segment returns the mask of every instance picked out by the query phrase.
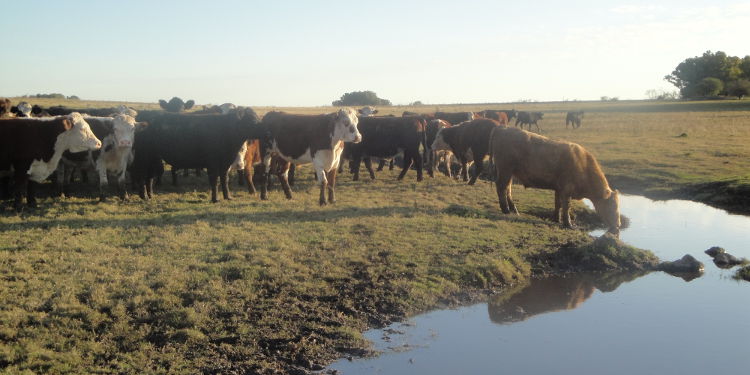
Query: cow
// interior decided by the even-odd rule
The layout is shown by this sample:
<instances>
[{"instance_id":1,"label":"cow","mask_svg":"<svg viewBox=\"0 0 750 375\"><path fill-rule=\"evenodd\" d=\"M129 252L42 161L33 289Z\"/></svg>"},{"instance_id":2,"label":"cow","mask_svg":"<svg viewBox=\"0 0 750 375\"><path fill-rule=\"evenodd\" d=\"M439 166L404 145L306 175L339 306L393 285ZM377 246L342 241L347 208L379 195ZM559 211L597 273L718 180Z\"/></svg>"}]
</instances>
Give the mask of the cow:
<instances>
[{"instance_id":1,"label":"cow","mask_svg":"<svg viewBox=\"0 0 750 375\"><path fill-rule=\"evenodd\" d=\"M452 152L458 159L461 165L461 175L464 181L469 181L468 185L474 185L483 168L483 161L488 152L488 139L493 129L501 126L499 122L489 119L480 118L475 120L465 122L452 127L440 129L437 134L435 140L431 146L431 149L436 151L445 150ZM475 167L474 173L469 180L468 173L468 166L473 160Z\"/></svg>"},{"instance_id":2,"label":"cow","mask_svg":"<svg viewBox=\"0 0 750 375\"><path fill-rule=\"evenodd\" d=\"M162 99L159 100L160 107L165 111L175 113L183 112L183 111L191 109L195 104L194 100L188 100L187 102L183 102L182 98L174 97L168 102Z\"/></svg>"},{"instance_id":3,"label":"cow","mask_svg":"<svg viewBox=\"0 0 750 375\"><path fill-rule=\"evenodd\" d=\"M471 112L458 112L454 113L444 112L435 112L434 118L443 120L448 121L452 125L456 125L462 122L474 120L474 114Z\"/></svg>"},{"instance_id":4,"label":"cow","mask_svg":"<svg viewBox=\"0 0 750 375\"><path fill-rule=\"evenodd\" d=\"M110 117L119 114L123 114L135 117L139 114L132 108L124 105L120 105L116 107L98 108L70 108L63 106L54 106L44 109L40 107L32 108L32 113L37 114L44 112L46 115L51 116L67 115L74 112L78 112L79 113L97 117Z\"/></svg>"},{"instance_id":5,"label":"cow","mask_svg":"<svg viewBox=\"0 0 750 375\"><path fill-rule=\"evenodd\" d=\"M12 105L11 101L7 98L0 98L0 118L9 117L10 117Z\"/></svg>"},{"instance_id":6,"label":"cow","mask_svg":"<svg viewBox=\"0 0 750 375\"><path fill-rule=\"evenodd\" d=\"M95 170L99 178L99 200L103 202L106 198L104 193L108 183L108 174L110 173L117 176L116 185L118 196L123 200L127 199L127 191L124 187L127 167L132 161L132 149L136 127L145 125L136 123L134 118L128 115L118 115L114 117L84 117L94 133L102 142L102 148L98 151L92 151L80 153L64 153L62 160L57 169L57 178L58 192L62 195L67 194L66 184L73 170L78 169L84 171L88 169Z\"/></svg>"},{"instance_id":7,"label":"cow","mask_svg":"<svg viewBox=\"0 0 750 375\"><path fill-rule=\"evenodd\" d=\"M362 141L362 136L357 128L359 121L354 110L346 108L330 114L316 115L294 115L281 112L268 112L263 119L263 123L269 135L261 141L261 156L265 167L260 178L261 184L261 199L268 199L267 192L267 182L273 156L278 156L285 160L296 164L307 163L312 163L320 186L319 204L324 205L335 202L335 182L337 169L344 146L344 142L358 143ZM282 187L288 200L292 198L291 191L286 177L288 172L280 173ZM326 189L329 194L326 201Z\"/></svg>"},{"instance_id":8,"label":"cow","mask_svg":"<svg viewBox=\"0 0 750 375\"><path fill-rule=\"evenodd\" d=\"M417 170L417 181L423 181L423 159L420 153L420 145L426 150L425 131L426 123L421 118L415 117L360 117L358 126L359 131L362 136L362 142L350 145L352 165L353 180L357 181L359 177L360 162L363 160L372 180L375 178L370 157L378 157L382 159L392 159L398 154L403 153L403 168L397 179L401 181L414 164Z\"/></svg>"},{"instance_id":9,"label":"cow","mask_svg":"<svg viewBox=\"0 0 750 375\"><path fill-rule=\"evenodd\" d=\"M18 118L27 118L32 117L32 105L25 101L21 101L18 105L11 107L11 113L12 113Z\"/></svg>"},{"instance_id":10,"label":"cow","mask_svg":"<svg viewBox=\"0 0 750 375\"><path fill-rule=\"evenodd\" d=\"M143 131L136 133L134 145L134 158L131 170L131 175L142 199L147 200L153 197L153 180L163 172L162 160L177 169L192 168L207 168L212 202L217 203L217 182L220 181L224 200L231 199L228 189L227 179L229 170L244 142L250 139L258 139L267 135L257 115L251 108L239 108L236 112L223 115L198 115L167 113L151 117L149 124Z\"/></svg>"},{"instance_id":11,"label":"cow","mask_svg":"<svg viewBox=\"0 0 750 375\"><path fill-rule=\"evenodd\" d=\"M511 120L518 115L516 110L485 110L478 113L481 117L492 119L506 125L509 124L510 119Z\"/></svg>"},{"instance_id":12,"label":"cow","mask_svg":"<svg viewBox=\"0 0 750 375\"><path fill-rule=\"evenodd\" d=\"M584 115L584 111L569 111L566 115L566 128L567 130L569 124L571 125L573 129L579 128L581 125L581 121Z\"/></svg>"},{"instance_id":13,"label":"cow","mask_svg":"<svg viewBox=\"0 0 750 375\"><path fill-rule=\"evenodd\" d=\"M516 128L520 125L521 130L525 124L528 125L529 131L531 130L531 124L535 125L538 131L542 131L541 130L537 122L543 118L543 112L529 112L521 111L517 113L517 118L515 124Z\"/></svg>"},{"instance_id":14,"label":"cow","mask_svg":"<svg viewBox=\"0 0 750 375\"><path fill-rule=\"evenodd\" d=\"M36 207L35 191L35 183L44 181L57 167L62 155L66 151L77 152L101 148L101 142L92 132L89 126L81 115L76 113L67 116L39 119L8 119L0 120L0 170L7 171L12 168L14 172L14 208L18 211L22 210L23 190L26 189L26 202L29 207Z\"/></svg>"},{"instance_id":15,"label":"cow","mask_svg":"<svg viewBox=\"0 0 750 375\"><path fill-rule=\"evenodd\" d=\"M434 177L434 171L438 170L440 160L443 159L445 162L447 176L452 177L451 164L452 152L448 150L435 150L431 148L436 138L439 131L445 128L451 127L450 123L444 120L434 119L427 123L425 134L427 148L426 153L427 157L425 162L428 167L428 173L430 177Z\"/></svg>"},{"instance_id":16,"label":"cow","mask_svg":"<svg viewBox=\"0 0 750 375\"><path fill-rule=\"evenodd\" d=\"M368 117L373 116L378 113L378 110L371 106L366 106L361 108L357 111L360 117Z\"/></svg>"},{"instance_id":17,"label":"cow","mask_svg":"<svg viewBox=\"0 0 750 375\"><path fill-rule=\"evenodd\" d=\"M569 228L573 227L569 212L570 199L589 199L593 204L598 215L609 228L609 232L618 235L621 224L619 210L619 191L611 189L606 178L594 156L578 144L562 141L558 141L520 129L498 127L492 132L489 142L491 157L496 169L496 187L500 208L504 214L519 213L512 199L511 188L513 177L526 187L555 190L555 207L553 220L560 223L561 215L563 224Z\"/></svg>"}]
</instances>

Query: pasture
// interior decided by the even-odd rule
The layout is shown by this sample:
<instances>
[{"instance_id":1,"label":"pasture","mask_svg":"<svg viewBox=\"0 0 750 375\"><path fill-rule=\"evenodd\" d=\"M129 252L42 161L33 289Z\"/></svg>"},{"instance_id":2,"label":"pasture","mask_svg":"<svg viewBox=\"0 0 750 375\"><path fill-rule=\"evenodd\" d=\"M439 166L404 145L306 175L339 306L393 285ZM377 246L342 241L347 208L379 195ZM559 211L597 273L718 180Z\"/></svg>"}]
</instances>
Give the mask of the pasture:
<instances>
[{"instance_id":1,"label":"pasture","mask_svg":"<svg viewBox=\"0 0 750 375\"><path fill-rule=\"evenodd\" d=\"M294 200L285 200L277 184L268 201L261 201L231 181L235 199L211 205L205 176L180 178L180 187L172 187L167 174L153 201L143 202L134 195L125 203L113 198L97 204L93 185L69 199L40 198L40 208L15 215L6 206L0 216L0 367L11 373L287 373L314 370L341 355L368 353L360 332L431 308L481 299L532 275L600 268L636 267L654 260L650 253L623 246L594 248L587 232L600 221L580 203L573 208L579 230L566 230L545 218L552 214L552 192L516 187L513 194L522 216L512 218L499 213L494 185L484 180L471 187L440 175L414 184L414 170L401 182L395 180L399 170L380 172L374 182L365 177L354 183L346 171L337 179L337 204L319 208L317 190L309 165L299 168ZM512 105L438 106L442 111L477 110L492 108L545 111L541 125L544 135L580 143L600 160L613 188L659 196L678 196L708 201L743 212L750 212L747 201L750 173L750 102L744 101L681 103L622 102L590 103L528 103ZM586 110L581 129L565 129L565 110ZM381 108L381 114L435 111L437 106ZM326 112L332 108L257 108L259 116L273 109L307 114ZM706 186L716 186L717 195L706 195ZM118 105L111 101L94 107ZM133 105L143 110L152 104ZM84 106L72 100L67 106Z\"/></svg>"}]
</instances>

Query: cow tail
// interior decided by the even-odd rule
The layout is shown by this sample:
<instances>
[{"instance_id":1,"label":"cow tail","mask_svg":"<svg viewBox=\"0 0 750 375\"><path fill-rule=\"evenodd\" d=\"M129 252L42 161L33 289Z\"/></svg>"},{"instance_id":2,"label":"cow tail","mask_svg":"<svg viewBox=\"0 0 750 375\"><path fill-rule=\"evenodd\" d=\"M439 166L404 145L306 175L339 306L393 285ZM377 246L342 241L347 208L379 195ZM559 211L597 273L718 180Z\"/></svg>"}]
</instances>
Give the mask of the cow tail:
<instances>
[{"instance_id":1,"label":"cow tail","mask_svg":"<svg viewBox=\"0 0 750 375\"><path fill-rule=\"evenodd\" d=\"M492 182L496 182L497 178L494 160L493 144L493 140L495 132L498 127L492 128L489 138L488 152L489 154L489 161L488 165L490 180Z\"/></svg>"},{"instance_id":2,"label":"cow tail","mask_svg":"<svg viewBox=\"0 0 750 375\"><path fill-rule=\"evenodd\" d=\"M427 124L426 120L419 120L424 122L420 139L420 143L422 144L423 153L422 158L423 169L430 168L432 167L427 165L427 159L428 155L427 136L427 128L426 124Z\"/></svg>"}]
</instances>

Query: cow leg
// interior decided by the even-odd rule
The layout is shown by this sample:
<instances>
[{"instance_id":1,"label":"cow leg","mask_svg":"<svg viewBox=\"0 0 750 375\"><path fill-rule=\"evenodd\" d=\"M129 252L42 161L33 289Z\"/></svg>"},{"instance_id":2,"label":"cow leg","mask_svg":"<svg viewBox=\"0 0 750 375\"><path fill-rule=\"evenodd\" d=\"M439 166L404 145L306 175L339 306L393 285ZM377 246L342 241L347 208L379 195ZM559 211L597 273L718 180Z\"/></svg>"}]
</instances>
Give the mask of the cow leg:
<instances>
[{"instance_id":1,"label":"cow leg","mask_svg":"<svg viewBox=\"0 0 750 375\"><path fill-rule=\"evenodd\" d=\"M253 176L252 170L256 167L254 167L248 163L245 166L243 175L242 176L247 184L249 194L254 194L257 192L256 191L253 180Z\"/></svg>"},{"instance_id":2,"label":"cow leg","mask_svg":"<svg viewBox=\"0 0 750 375\"><path fill-rule=\"evenodd\" d=\"M315 171L318 176L318 179L320 183L320 192L319 203L322 207L323 206L327 204L326 199L326 194L325 196L328 181L327 180L326 173L322 170L324 169L319 169Z\"/></svg>"},{"instance_id":3,"label":"cow leg","mask_svg":"<svg viewBox=\"0 0 750 375\"><path fill-rule=\"evenodd\" d=\"M377 169L375 169L379 172L382 171L385 165L386 160L384 158L380 158Z\"/></svg>"},{"instance_id":4,"label":"cow leg","mask_svg":"<svg viewBox=\"0 0 750 375\"><path fill-rule=\"evenodd\" d=\"M570 198L569 196L562 196L561 199L561 204L563 224L566 228L574 228L574 225L572 224L569 212Z\"/></svg>"},{"instance_id":5,"label":"cow leg","mask_svg":"<svg viewBox=\"0 0 750 375\"><path fill-rule=\"evenodd\" d=\"M448 177L452 179L453 178L452 169L452 160L453 156L452 153L450 153L446 152L444 158L446 173L445 173Z\"/></svg>"},{"instance_id":6,"label":"cow leg","mask_svg":"<svg viewBox=\"0 0 750 375\"><path fill-rule=\"evenodd\" d=\"M227 169L227 170L219 175L220 182L223 196L225 200L230 200L232 199L229 191L228 185L229 177L229 169Z\"/></svg>"},{"instance_id":7,"label":"cow leg","mask_svg":"<svg viewBox=\"0 0 750 375\"><path fill-rule=\"evenodd\" d=\"M0 200L3 200L10 199L11 196L10 191L10 176L2 176L4 177L0 177Z\"/></svg>"},{"instance_id":8,"label":"cow leg","mask_svg":"<svg viewBox=\"0 0 750 375\"><path fill-rule=\"evenodd\" d=\"M461 164L461 169L460 173L461 177L464 182L468 181L468 162L465 160L462 159L460 160Z\"/></svg>"},{"instance_id":9,"label":"cow leg","mask_svg":"<svg viewBox=\"0 0 750 375\"><path fill-rule=\"evenodd\" d=\"M288 178L287 178L289 186L294 186L295 182L296 168L296 164L290 162L289 166L288 170L289 170L288 174Z\"/></svg>"},{"instance_id":10,"label":"cow leg","mask_svg":"<svg viewBox=\"0 0 750 375\"><path fill-rule=\"evenodd\" d=\"M479 154L475 155L475 164L474 162L475 168L474 173L471 178L468 184L470 185L474 185L475 184L477 179L482 172L483 171L483 167L485 154Z\"/></svg>"},{"instance_id":11,"label":"cow leg","mask_svg":"<svg viewBox=\"0 0 750 375\"><path fill-rule=\"evenodd\" d=\"M288 175L291 163L287 162L286 165L281 166L280 170L278 172L277 176L281 184L283 190L287 199L292 199L292 195L291 190L288 179Z\"/></svg>"},{"instance_id":12,"label":"cow leg","mask_svg":"<svg viewBox=\"0 0 750 375\"><path fill-rule=\"evenodd\" d=\"M31 208L35 208L38 206L36 201L35 192L37 183L36 182L31 180L27 180L27 184L26 188L27 192L26 191L27 197L27 206Z\"/></svg>"},{"instance_id":13,"label":"cow leg","mask_svg":"<svg viewBox=\"0 0 750 375\"><path fill-rule=\"evenodd\" d=\"M553 221L559 223L561 218L560 213L562 206L562 196L559 191L555 190L555 206L553 216Z\"/></svg>"},{"instance_id":14,"label":"cow leg","mask_svg":"<svg viewBox=\"0 0 750 375\"><path fill-rule=\"evenodd\" d=\"M105 189L108 184L107 172L106 168L99 168L97 169L99 181L98 187L99 185L99 201L102 202L106 200L105 195ZM118 194L119 192L119 184L118 186Z\"/></svg>"},{"instance_id":15,"label":"cow leg","mask_svg":"<svg viewBox=\"0 0 750 375\"><path fill-rule=\"evenodd\" d=\"M177 172L178 170L173 167L171 171L172 178L172 182L174 186L177 186L178 182L177 181Z\"/></svg>"},{"instance_id":16,"label":"cow leg","mask_svg":"<svg viewBox=\"0 0 750 375\"><path fill-rule=\"evenodd\" d=\"M58 167L55 171L55 175L56 195L61 198L65 198L65 193L64 189L65 185L65 169L64 162L61 161L58 166Z\"/></svg>"},{"instance_id":17,"label":"cow leg","mask_svg":"<svg viewBox=\"0 0 750 375\"><path fill-rule=\"evenodd\" d=\"M417 176L417 182L421 182L423 179L423 160L421 155L418 150L416 150L413 156L414 162L416 164ZM432 178L432 174L430 171L430 175Z\"/></svg>"},{"instance_id":18,"label":"cow leg","mask_svg":"<svg viewBox=\"0 0 750 375\"><path fill-rule=\"evenodd\" d=\"M268 200L268 184L270 171L271 161L271 156L269 155L264 157L261 167L256 170L256 172L260 172L259 175L259 182L261 186L261 192L260 196L261 200Z\"/></svg>"},{"instance_id":19,"label":"cow leg","mask_svg":"<svg viewBox=\"0 0 750 375\"><path fill-rule=\"evenodd\" d=\"M219 177L215 170L212 169L208 174L209 186L211 190L211 202L213 203L217 203L218 201L217 194L218 196L218 187Z\"/></svg>"},{"instance_id":20,"label":"cow leg","mask_svg":"<svg viewBox=\"0 0 750 375\"><path fill-rule=\"evenodd\" d=\"M371 157L366 157L364 158L364 162L366 169L367 169L370 176L371 180L375 180L376 179L374 171L373 172Z\"/></svg>"},{"instance_id":21,"label":"cow leg","mask_svg":"<svg viewBox=\"0 0 750 375\"><path fill-rule=\"evenodd\" d=\"M413 155L409 152L405 150L404 152L403 163L403 168L398 177L397 180L402 180L411 167L414 161L414 159Z\"/></svg>"},{"instance_id":22,"label":"cow leg","mask_svg":"<svg viewBox=\"0 0 750 375\"><path fill-rule=\"evenodd\" d=\"M328 201L331 205L332 204L336 202L335 195L335 188L336 176L337 172L335 168L325 174L328 180Z\"/></svg>"},{"instance_id":23,"label":"cow leg","mask_svg":"<svg viewBox=\"0 0 750 375\"><path fill-rule=\"evenodd\" d=\"M395 158L393 158L389 160L389 171L390 171L394 170L395 164Z\"/></svg>"},{"instance_id":24,"label":"cow leg","mask_svg":"<svg viewBox=\"0 0 750 375\"><path fill-rule=\"evenodd\" d=\"M150 177L146 179L144 188L145 190L146 195L149 200L153 198L153 190L154 178Z\"/></svg>"},{"instance_id":25,"label":"cow leg","mask_svg":"<svg viewBox=\"0 0 750 375\"><path fill-rule=\"evenodd\" d=\"M237 171L237 177L238 185L241 186L243 185L245 180L244 175L244 169L240 169L238 170Z\"/></svg>"},{"instance_id":26,"label":"cow leg","mask_svg":"<svg viewBox=\"0 0 750 375\"><path fill-rule=\"evenodd\" d=\"M361 156L358 155L354 156L350 162L350 170L353 175L352 180L354 181L358 181L359 177L359 171L362 158ZM320 183L320 175L318 175L318 180ZM371 170L371 164L370 167L368 171ZM374 178L374 173L372 176L373 180ZM364 159L369 159L369 157Z\"/></svg>"},{"instance_id":27,"label":"cow leg","mask_svg":"<svg viewBox=\"0 0 750 375\"><path fill-rule=\"evenodd\" d=\"M125 184L126 178L126 170L125 172L124 168L116 180L116 185L118 194L121 200L124 201L128 199L128 195L126 183Z\"/></svg>"}]
</instances>

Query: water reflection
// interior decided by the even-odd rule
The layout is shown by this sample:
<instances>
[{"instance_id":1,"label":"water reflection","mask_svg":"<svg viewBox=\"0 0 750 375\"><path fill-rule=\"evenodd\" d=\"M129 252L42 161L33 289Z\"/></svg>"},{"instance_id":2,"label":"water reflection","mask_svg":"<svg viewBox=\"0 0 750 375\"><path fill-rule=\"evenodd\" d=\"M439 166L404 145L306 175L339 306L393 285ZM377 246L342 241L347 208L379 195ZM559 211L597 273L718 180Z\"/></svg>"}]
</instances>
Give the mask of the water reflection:
<instances>
[{"instance_id":1,"label":"water reflection","mask_svg":"<svg viewBox=\"0 0 750 375\"><path fill-rule=\"evenodd\" d=\"M488 304L489 316L492 322L500 324L510 324L526 320L537 315L552 312L576 309L594 294L596 289L606 293L614 291L622 284L633 280L646 274L645 272L634 273L630 272L616 272L612 273L593 273L535 279L511 289L491 298Z\"/></svg>"}]
</instances>

